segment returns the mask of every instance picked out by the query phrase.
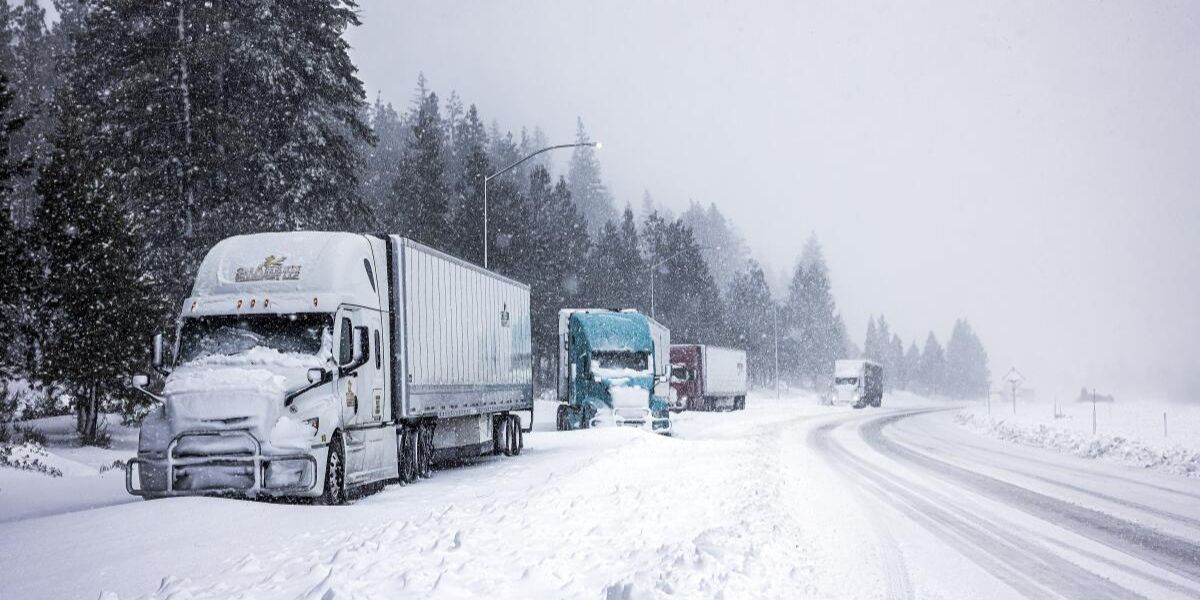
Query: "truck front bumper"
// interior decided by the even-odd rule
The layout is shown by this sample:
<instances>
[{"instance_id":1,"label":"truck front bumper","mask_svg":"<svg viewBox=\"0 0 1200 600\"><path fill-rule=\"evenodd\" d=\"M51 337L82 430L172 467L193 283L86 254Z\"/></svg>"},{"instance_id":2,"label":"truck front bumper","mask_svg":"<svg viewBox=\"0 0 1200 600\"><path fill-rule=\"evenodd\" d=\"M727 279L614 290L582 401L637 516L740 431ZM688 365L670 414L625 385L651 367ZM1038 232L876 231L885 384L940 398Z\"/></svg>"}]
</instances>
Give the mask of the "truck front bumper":
<instances>
[{"instance_id":1,"label":"truck front bumper","mask_svg":"<svg viewBox=\"0 0 1200 600\"><path fill-rule=\"evenodd\" d=\"M318 464L316 457L311 453L275 454L264 455L257 439L246 430L186 432L176 435L162 455L141 455L126 462L126 490L131 494L149 498L204 495L279 496L309 495L319 491ZM134 485L135 469L138 486Z\"/></svg>"},{"instance_id":2,"label":"truck front bumper","mask_svg":"<svg viewBox=\"0 0 1200 600\"><path fill-rule=\"evenodd\" d=\"M669 416L656 417L650 408L618 408L613 410L607 418L599 415L590 422L592 427L601 426L607 424L621 426L645 428L657 433L670 433L672 425Z\"/></svg>"}]
</instances>

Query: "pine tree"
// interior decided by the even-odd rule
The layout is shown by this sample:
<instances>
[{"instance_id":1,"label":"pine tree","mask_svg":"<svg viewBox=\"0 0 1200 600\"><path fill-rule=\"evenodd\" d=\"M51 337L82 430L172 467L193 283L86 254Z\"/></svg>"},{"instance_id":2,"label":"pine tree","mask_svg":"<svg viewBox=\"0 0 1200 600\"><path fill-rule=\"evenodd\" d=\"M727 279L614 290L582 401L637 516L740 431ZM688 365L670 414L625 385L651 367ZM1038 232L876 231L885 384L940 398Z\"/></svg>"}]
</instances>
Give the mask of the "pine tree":
<instances>
[{"instance_id":1,"label":"pine tree","mask_svg":"<svg viewBox=\"0 0 1200 600\"><path fill-rule=\"evenodd\" d=\"M657 319L672 330L672 340L684 343L723 343L726 334L720 294L691 230L682 220L666 221L654 213L644 223L641 236L644 255L653 275L652 282L647 282L654 287L654 301L651 308ZM626 217L632 219L632 210L626 208Z\"/></svg>"},{"instance_id":2,"label":"pine tree","mask_svg":"<svg viewBox=\"0 0 1200 600\"><path fill-rule=\"evenodd\" d=\"M918 371L919 391L925 394L938 395L944 393L945 368L945 354L935 335L930 331L924 346Z\"/></svg>"},{"instance_id":3,"label":"pine tree","mask_svg":"<svg viewBox=\"0 0 1200 600\"><path fill-rule=\"evenodd\" d=\"M573 206L566 183L562 179L555 185L546 169L539 166L532 170L522 207L525 211L516 215L522 224L515 236L511 251L506 255L515 258L512 276L531 285L531 308L533 343L539 382L544 384L553 380L554 368L557 355L557 311L570 305L579 294L580 267L586 262L587 248L586 224Z\"/></svg>"},{"instance_id":4,"label":"pine tree","mask_svg":"<svg viewBox=\"0 0 1200 600\"><path fill-rule=\"evenodd\" d=\"M874 316L869 317L863 349L863 358L882 364L882 349Z\"/></svg>"},{"instance_id":5,"label":"pine tree","mask_svg":"<svg viewBox=\"0 0 1200 600\"><path fill-rule=\"evenodd\" d=\"M13 54L12 90L14 90L16 111L26 119L25 126L12 138L13 152L29 160L29 167L25 175L15 183L13 220L21 229L32 227L37 201L35 186L37 175L48 159L50 149L48 141L54 116L51 109L55 87L55 68L44 12L36 0L26 0L12 12L14 41Z\"/></svg>"},{"instance_id":6,"label":"pine tree","mask_svg":"<svg viewBox=\"0 0 1200 600\"><path fill-rule=\"evenodd\" d=\"M604 225L593 246L588 259L588 269L584 294L593 306L605 308L637 308L649 314L649 285L645 262L641 254L637 227L631 210L626 209L620 224L610 221Z\"/></svg>"},{"instance_id":7,"label":"pine tree","mask_svg":"<svg viewBox=\"0 0 1200 600\"><path fill-rule=\"evenodd\" d=\"M749 253L742 238L735 228L711 202L706 209L697 203L691 202L689 208L680 216L684 223L692 229L696 242L702 246L702 253L717 284L723 289L728 286L734 275L744 270Z\"/></svg>"},{"instance_id":8,"label":"pine tree","mask_svg":"<svg viewBox=\"0 0 1200 600\"><path fill-rule=\"evenodd\" d=\"M14 225L12 214L16 198L14 192L14 183L26 170L25 160L10 155L10 140L23 127L24 119L14 114L14 100L6 73L0 70L0 380L15 375L9 367L18 363L23 353L15 342L17 338L15 334L22 317L21 308L27 296L25 285L31 273L26 245L28 236Z\"/></svg>"},{"instance_id":9,"label":"pine tree","mask_svg":"<svg viewBox=\"0 0 1200 600\"><path fill-rule=\"evenodd\" d=\"M118 192L121 182L104 174L100 165L90 160L96 152L93 139L84 133L96 125L75 119L60 122L54 134L54 155L39 181L39 193L43 199L38 218L38 233L46 251L48 277L42 279L38 295L54 314L43 322L46 343L39 377L65 387L73 397L81 443L104 445L106 436L99 420L105 401L124 393L124 381L143 357L137 340L146 340L157 313L167 308L162 296L154 290L141 262L145 239L139 226L130 219Z\"/></svg>"},{"instance_id":10,"label":"pine tree","mask_svg":"<svg viewBox=\"0 0 1200 600\"><path fill-rule=\"evenodd\" d=\"M890 377L885 373L885 381L889 386L889 390L903 389L907 389L910 375L906 368L906 364L904 360L904 348L901 340L899 336L893 333L892 338L888 346L887 361L891 366L892 374Z\"/></svg>"},{"instance_id":11,"label":"pine tree","mask_svg":"<svg viewBox=\"0 0 1200 600\"><path fill-rule=\"evenodd\" d=\"M921 357L920 352L914 340L910 345L904 356L904 369L906 376L904 384L904 389L912 391L919 387Z\"/></svg>"},{"instance_id":12,"label":"pine tree","mask_svg":"<svg viewBox=\"0 0 1200 600\"><path fill-rule=\"evenodd\" d=\"M58 94L58 123L73 122L55 133L57 140L69 131L77 158L96 166L101 185L89 177L61 181L72 169L56 166L63 195L111 194L135 217L151 248L145 274L162 296L175 302L186 293L195 269L207 249L219 238L250 231L305 229L360 229L369 224L369 214L358 193L356 140L370 135L361 118L363 92L342 36L346 28L358 23L353 3L275 3L269 11L256 4L229 2L144 2L132 0L96 0L89 4L79 30L70 35L71 53L87 60L73 60ZM159 315L163 324L172 318L169 311Z\"/></svg>"},{"instance_id":13,"label":"pine tree","mask_svg":"<svg viewBox=\"0 0 1200 600\"><path fill-rule=\"evenodd\" d=\"M454 254L477 264L483 264L483 181L492 171L488 150L488 137L475 106L471 104L460 124L455 127L455 154L460 157L461 170L456 172L451 195L451 225Z\"/></svg>"},{"instance_id":14,"label":"pine tree","mask_svg":"<svg viewBox=\"0 0 1200 600\"><path fill-rule=\"evenodd\" d=\"M778 308L772 297L764 272L757 262L750 260L745 271L735 274L727 292L726 316L730 333L729 340L733 346L747 350L749 369L752 384L760 386L772 385L775 379L775 341L777 312Z\"/></svg>"},{"instance_id":15,"label":"pine tree","mask_svg":"<svg viewBox=\"0 0 1200 600\"><path fill-rule=\"evenodd\" d=\"M13 52L14 41L13 20L12 11L7 0L0 7L0 69L8 79L8 85L12 87L13 74L16 69L16 58Z\"/></svg>"},{"instance_id":16,"label":"pine tree","mask_svg":"<svg viewBox=\"0 0 1200 600\"><path fill-rule=\"evenodd\" d=\"M569 166L567 178L574 201L589 223L589 234L596 235L607 222L617 219L617 214L610 193L602 181L599 162L596 157L594 147L575 147ZM586 131L581 117L577 122L576 143L586 143L592 141Z\"/></svg>"},{"instance_id":17,"label":"pine tree","mask_svg":"<svg viewBox=\"0 0 1200 600\"><path fill-rule=\"evenodd\" d=\"M405 149L400 164L399 175L393 187L392 203L386 216L389 231L448 251L450 243L448 187L446 181L442 130L443 126L436 93L428 92L415 108L410 133L411 145ZM419 87L418 94L424 93Z\"/></svg>"},{"instance_id":18,"label":"pine tree","mask_svg":"<svg viewBox=\"0 0 1200 600\"><path fill-rule=\"evenodd\" d=\"M951 336L946 345L945 393L953 398L962 399L977 398L986 394L990 387L986 353L982 345L965 319L957 319Z\"/></svg>"},{"instance_id":19,"label":"pine tree","mask_svg":"<svg viewBox=\"0 0 1200 600\"><path fill-rule=\"evenodd\" d=\"M820 382L831 377L834 361L842 357L849 345L845 337L845 328L837 311L831 291L827 267L819 243L814 235L810 237L798 263L789 289L788 306L788 335L796 351L790 365L799 381L814 388L819 386Z\"/></svg>"},{"instance_id":20,"label":"pine tree","mask_svg":"<svg viewBox=\"0 0 1200 600\"><path fill-rule=\"evenodd\" d=\"M391 103L385 103L378 97L367 114L367 120L374 135L374 144L364 140L361 144L362 164L362 194L365 202L374 215L373 220L385 228L396 220L390 216L393 185L399 177L399 169L408 138L408 129Z\"/></svg>"}]
</instances>

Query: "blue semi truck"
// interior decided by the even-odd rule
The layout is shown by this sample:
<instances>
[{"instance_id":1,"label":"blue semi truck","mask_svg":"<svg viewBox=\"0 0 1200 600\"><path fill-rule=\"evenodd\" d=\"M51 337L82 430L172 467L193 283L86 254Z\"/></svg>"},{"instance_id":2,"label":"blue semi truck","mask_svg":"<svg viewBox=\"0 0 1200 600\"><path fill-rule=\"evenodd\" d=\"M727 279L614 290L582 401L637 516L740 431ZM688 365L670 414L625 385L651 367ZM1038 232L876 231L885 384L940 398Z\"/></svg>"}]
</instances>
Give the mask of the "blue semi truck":
<instances>
[{"instance_id":1,"label":"blue semi truck","mask_svg":"<svg viewBox=\"0 0 1200 600\"><path fill-rule=\"evenodd\" d=\"M669 406L670 382L670 331L654 320L634 310L590 309L563 309L559 314L559 350L557 427L559 431L585 428L606 424L642 427L660 433L669 433L671 429Z\"/></svg>"}]
</instances>

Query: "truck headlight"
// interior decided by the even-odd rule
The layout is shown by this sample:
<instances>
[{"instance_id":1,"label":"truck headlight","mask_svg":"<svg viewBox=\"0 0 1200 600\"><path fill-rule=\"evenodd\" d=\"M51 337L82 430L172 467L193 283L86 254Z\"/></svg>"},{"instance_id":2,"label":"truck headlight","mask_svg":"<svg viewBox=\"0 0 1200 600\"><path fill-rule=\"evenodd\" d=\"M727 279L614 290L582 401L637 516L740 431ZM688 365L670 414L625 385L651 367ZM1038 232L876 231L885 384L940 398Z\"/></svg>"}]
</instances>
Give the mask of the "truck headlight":
<instances>
[{"instance_id":1,"label":"truck headlight","mask_svg":"<svg viewBox=\"0 0 1200 600\"><path fill-rule=\"evenodd\" d=\"M319 417L315 417L308 419L304 420L303 423L307 424L312 428L312 432L314 436L318 433L320 424Z\"/></svg>"}]
</instances>

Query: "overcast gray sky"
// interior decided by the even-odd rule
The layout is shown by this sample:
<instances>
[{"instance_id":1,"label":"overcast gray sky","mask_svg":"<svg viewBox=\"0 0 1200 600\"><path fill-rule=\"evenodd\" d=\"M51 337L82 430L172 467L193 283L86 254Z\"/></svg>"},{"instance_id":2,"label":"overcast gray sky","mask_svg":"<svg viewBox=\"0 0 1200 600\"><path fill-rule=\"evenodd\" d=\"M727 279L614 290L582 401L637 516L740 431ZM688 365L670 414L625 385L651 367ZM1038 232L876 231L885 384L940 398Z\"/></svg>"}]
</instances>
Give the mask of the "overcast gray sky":
<instances>
[{"instance_id":1,"label":"overcast gray sky","mask_svg":"<svg viewBox=\"0 0 1200 600\"><path fill-rule=\"evenodd\" d=\"M419 71L441 95L453 90L507 129L541 125L553 142L572 141L576 114L603 143L602 164L618 202L638 205L644 189L678 212L689 200L716 204L744 234L758 259L778 269L790 268L811 230L824 244L838 303L859 344L869 315L883 312L906 342L933 329L944 343L955 316L968 316L990 352L995 379L1016 364L1043 396L1075 394L1081 385L1133 395L1189 399L1186 391L1200 386L1200 235L1200 2L1115 2L718 2L430 1L360 0L363 25L349 35L370 99L378 92L399 105L408 104Z\"/></svg>"}]
</instances>

